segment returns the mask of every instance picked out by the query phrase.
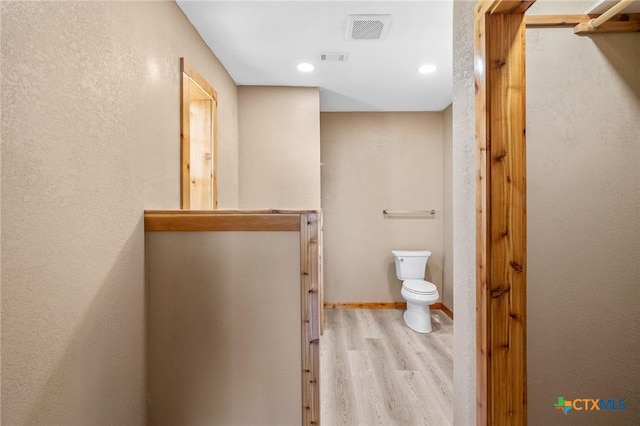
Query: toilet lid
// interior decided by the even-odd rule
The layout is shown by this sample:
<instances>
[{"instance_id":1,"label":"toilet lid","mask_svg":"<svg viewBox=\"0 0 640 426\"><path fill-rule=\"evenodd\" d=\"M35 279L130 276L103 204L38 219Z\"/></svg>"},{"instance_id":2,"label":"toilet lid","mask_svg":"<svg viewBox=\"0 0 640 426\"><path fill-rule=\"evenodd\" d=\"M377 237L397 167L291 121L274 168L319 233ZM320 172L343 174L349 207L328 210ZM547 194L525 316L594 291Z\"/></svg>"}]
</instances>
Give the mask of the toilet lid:
<instances>
[{"instance_id":1,"label":"toilet lid","mask_svg":"<svg viewBox=\"0 0 640 426\"><path fill-rule=\"evenodd\" d=\"M437 287L433 283L423 280L405 280L403 283L404 288L408 291L412 292L412 293L428 295L437 294Z\"/></svg>"}]
</instances>

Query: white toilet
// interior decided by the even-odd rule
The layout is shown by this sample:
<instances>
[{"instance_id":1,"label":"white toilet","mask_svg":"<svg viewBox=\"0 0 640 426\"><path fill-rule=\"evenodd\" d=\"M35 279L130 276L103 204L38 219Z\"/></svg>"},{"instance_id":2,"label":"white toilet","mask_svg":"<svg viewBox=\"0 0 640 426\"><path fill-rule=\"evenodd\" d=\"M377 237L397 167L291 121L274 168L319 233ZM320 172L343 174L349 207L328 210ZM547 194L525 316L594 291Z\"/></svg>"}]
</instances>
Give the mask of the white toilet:
<instances>
[{"instance_id":1,"label":"white toilet","mask_svg":"<svg viewBox=\"0 0 640 426\"><path fill-rule=\"evenodd\" d=\"M403 281L401 292L402 295L407 302L407 309L404 313L404 320L408 327L417 332L422 333L431 333L432 327L429 306L435 303L439 298L437 287L434 284L424 280L425 270L428 259L431 255L431 251L391 251L395 259L396 275L398 279Z\"/></svg>"}]
</instances>

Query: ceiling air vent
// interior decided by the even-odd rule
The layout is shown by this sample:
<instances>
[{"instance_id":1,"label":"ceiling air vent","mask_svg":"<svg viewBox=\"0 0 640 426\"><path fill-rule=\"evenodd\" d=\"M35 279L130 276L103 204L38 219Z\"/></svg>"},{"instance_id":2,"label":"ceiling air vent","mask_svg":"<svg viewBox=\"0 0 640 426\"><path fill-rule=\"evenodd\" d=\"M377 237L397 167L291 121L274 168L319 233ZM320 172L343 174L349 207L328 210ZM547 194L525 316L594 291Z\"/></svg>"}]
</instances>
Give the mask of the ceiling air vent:
<instances>
[{"instance_id":1,"label":"ceiling air vent","mask_svg":"<svg viewBox=\"0 0 640 426\"><path fill-rule=\"evenodd\" d=\"M347 25L347 39L358 40L379 40L385 38L390 24L391 15L349 15Z\"/></svg>"},{"instance_id":2,"label":"ceiling air vent","mask_svg":"<svg viewBox=\"0 0 640 426\"><path fill-rule=\"evenodd\" d=\"M346 62L348 59L349 55L348 53L340 52L323 52L319 54L319 58L321 61L328 62Z\"/></svg>"}]
</instances>

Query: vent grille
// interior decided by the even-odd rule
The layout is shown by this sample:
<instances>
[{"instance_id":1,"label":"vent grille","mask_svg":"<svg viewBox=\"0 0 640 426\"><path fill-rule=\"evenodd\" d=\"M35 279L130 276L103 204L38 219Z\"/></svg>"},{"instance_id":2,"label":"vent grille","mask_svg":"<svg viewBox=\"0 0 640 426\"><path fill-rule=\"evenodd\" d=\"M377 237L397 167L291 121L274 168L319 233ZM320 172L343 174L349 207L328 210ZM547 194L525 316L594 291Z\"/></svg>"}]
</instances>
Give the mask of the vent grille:
<instances>
[{"instance_id":1,"label":"vent grille","mask_svg":"<svg viewBox=\"0 0 640 426\"><path fill-rule=\"evenodd\" d=\"M354 20L352 30L352 39L380 39L384 25L381 21L377 20Z\"/></svg>"},{"instance_id":2,"label":"vent grille","mask_svg":"<svg viewBox=\"0 0 640 426\"><path fill-rule=\"evenodd\" d=\"M347 38L354 40L379 40L385 38L388 31L391 18L391 15L349 15L347 30Z\"/></svg>"},{"instance_id":3,"label":"vent grille","mask_svg":"<svg viewBox=\"0 0 640 426\"><path fill-rule=\"evenodd\" d=\"M319 58L321 61L330 62L346 62L348 59L349 55L348 53L334 52L323 52L319 54Z\"/></svg>"}]
</instances>

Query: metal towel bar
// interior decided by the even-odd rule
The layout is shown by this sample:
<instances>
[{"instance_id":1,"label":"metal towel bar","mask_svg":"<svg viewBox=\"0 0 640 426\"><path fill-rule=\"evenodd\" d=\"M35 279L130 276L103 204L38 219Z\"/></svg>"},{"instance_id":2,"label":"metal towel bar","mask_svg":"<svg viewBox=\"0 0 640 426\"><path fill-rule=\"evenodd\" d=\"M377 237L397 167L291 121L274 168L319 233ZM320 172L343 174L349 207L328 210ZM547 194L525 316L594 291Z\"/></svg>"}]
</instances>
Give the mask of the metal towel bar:
<instances>
[{"instance_id":1,"label":"metal towel bar","mask_svg":"<svg viewBox=\"0 0 640 426\"><path fill-rule=\"evenodd\" d=\"M429 210L422 210L404 211L400 211L386 210L386 209L382 211L384 215L405 215L420 216L424 216L435 215L436 212L435 209Z\"/></svg>"}]
</instances>

